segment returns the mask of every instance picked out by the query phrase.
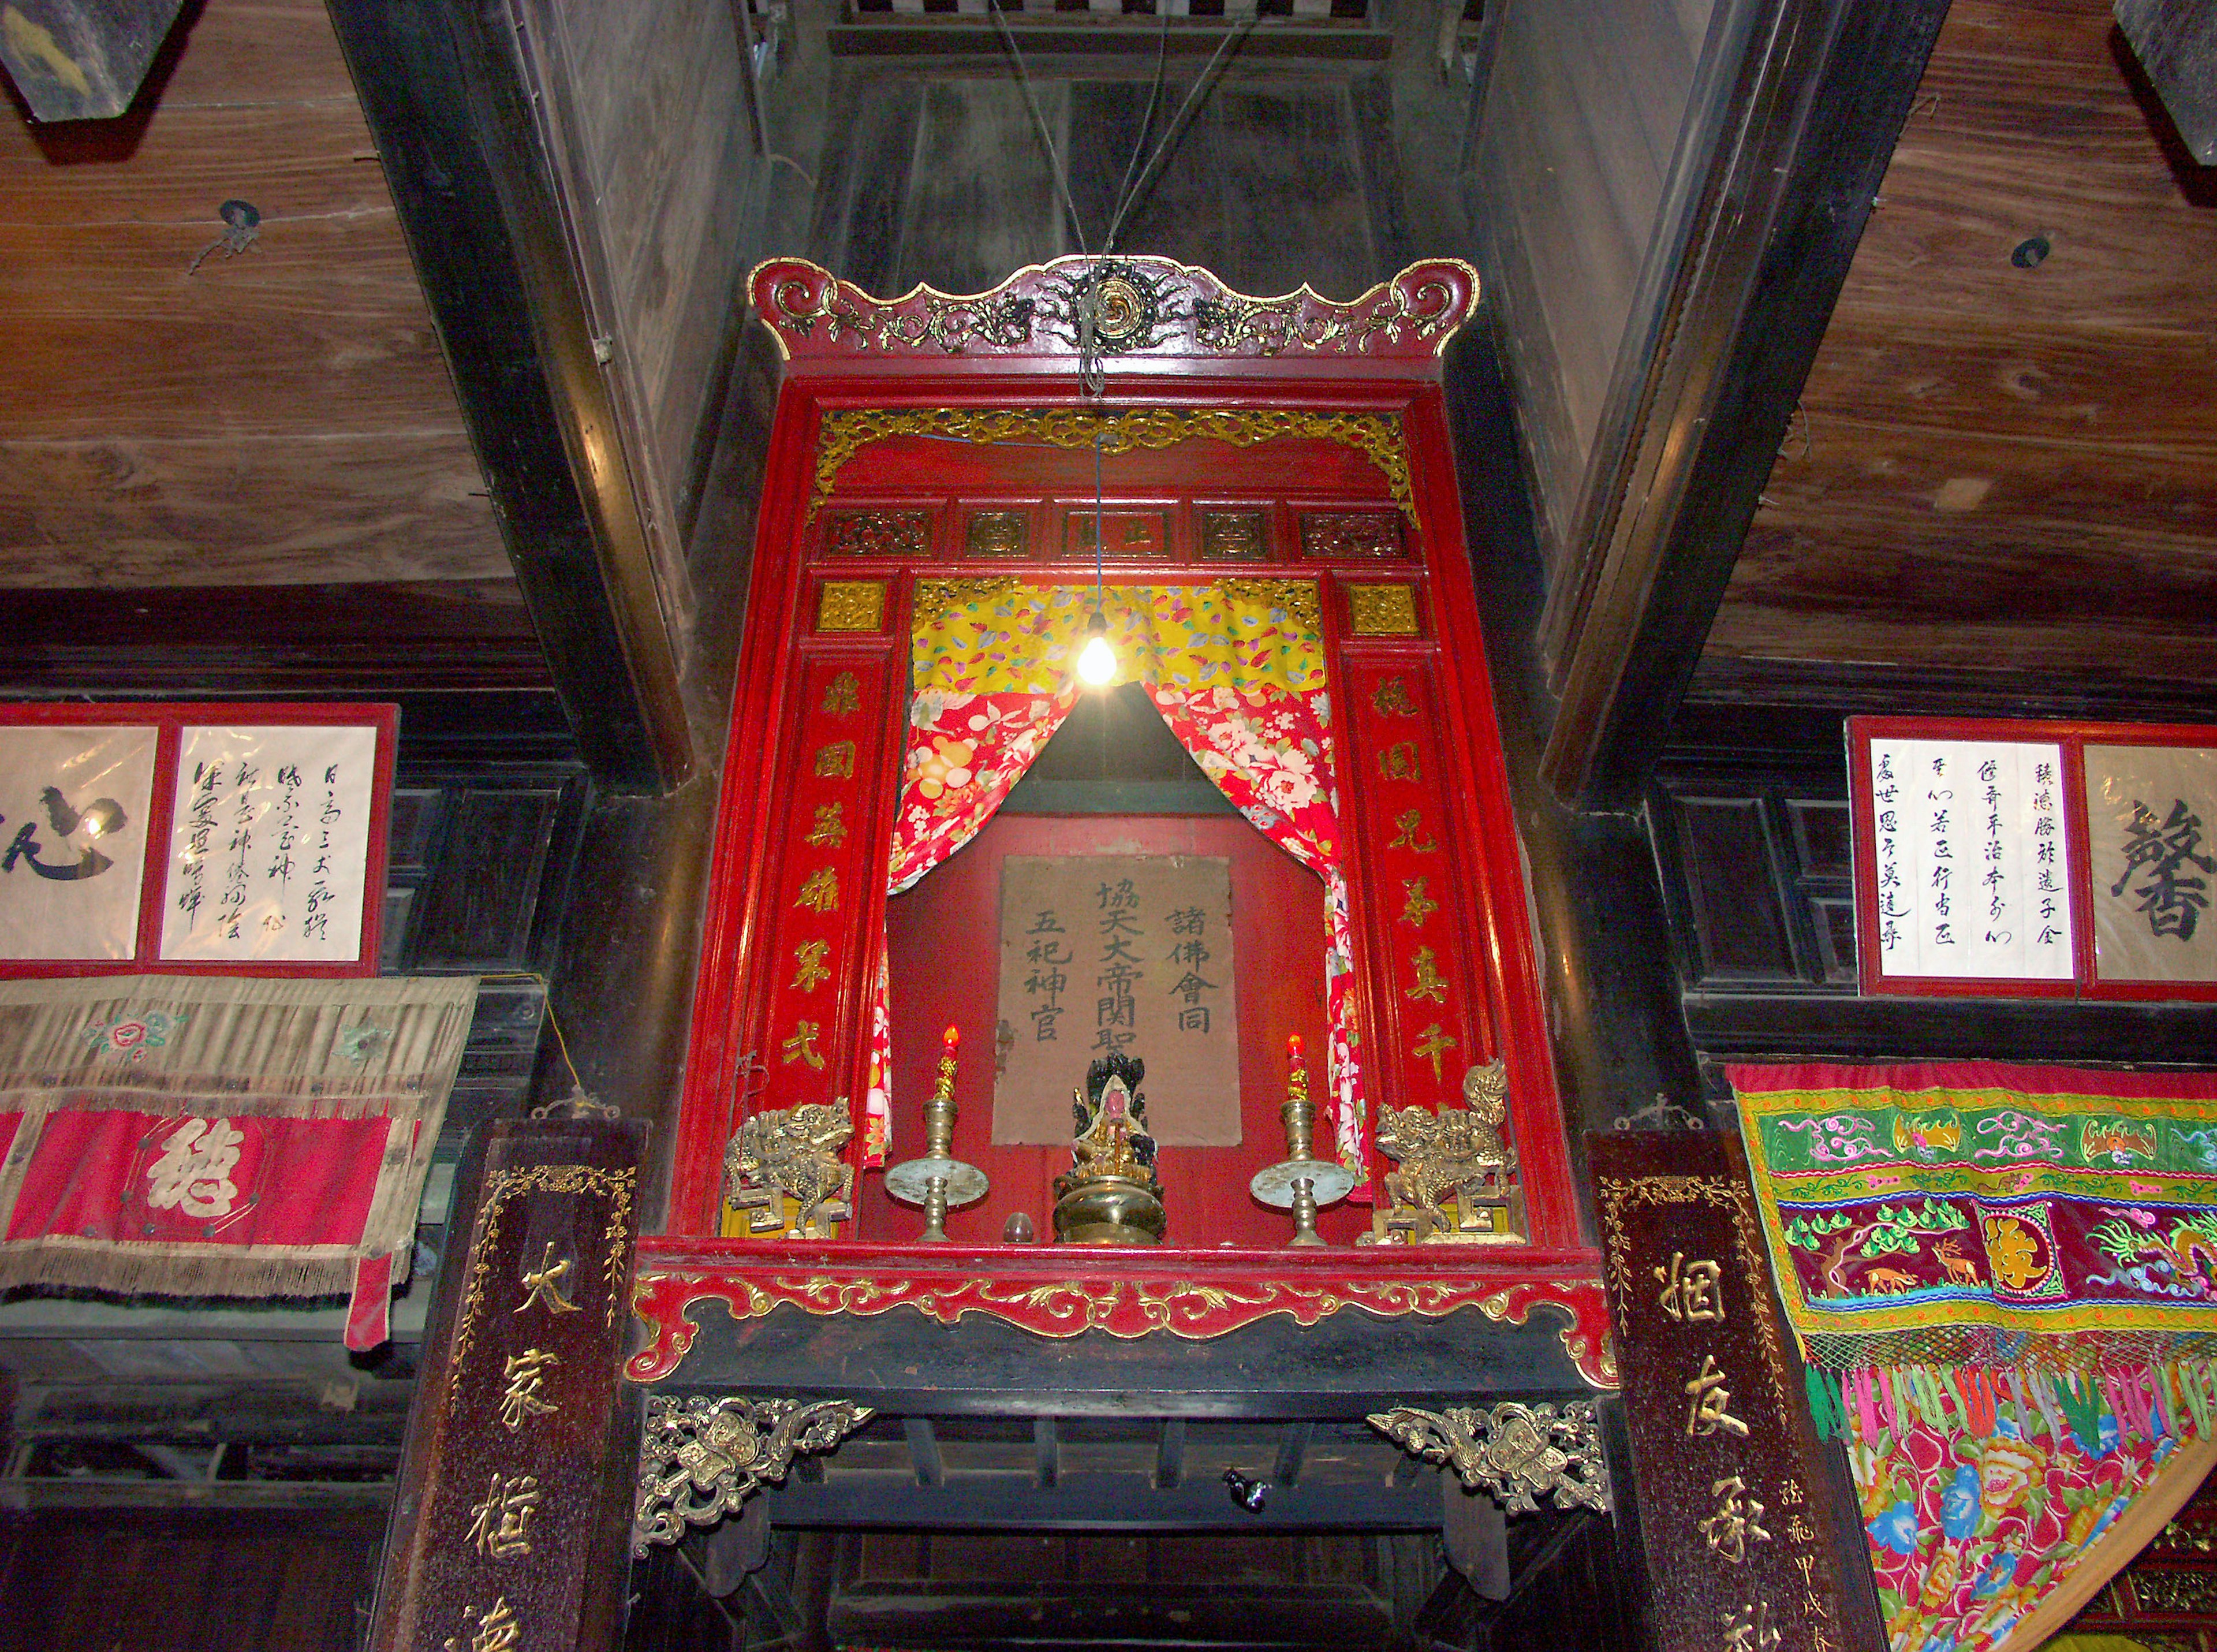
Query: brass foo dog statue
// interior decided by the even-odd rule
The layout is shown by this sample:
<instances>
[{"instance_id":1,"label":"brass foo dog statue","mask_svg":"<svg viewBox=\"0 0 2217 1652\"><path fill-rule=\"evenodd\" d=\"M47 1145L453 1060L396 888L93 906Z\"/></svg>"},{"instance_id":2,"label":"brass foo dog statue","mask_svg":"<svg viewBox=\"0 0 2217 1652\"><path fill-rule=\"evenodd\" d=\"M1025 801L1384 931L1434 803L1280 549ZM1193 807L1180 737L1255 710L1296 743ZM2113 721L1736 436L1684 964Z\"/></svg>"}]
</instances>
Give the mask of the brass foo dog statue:
<instances>
[{"instance_id":1,"label":"brass foo dog statue","mask_svg":"<svg viewBox=\"0 0 2217 1652\"><path fill-rule=\"evenodd\" d=\"M820 1238L831 1236L818 1222L831 1223L850 1218L854 1169L840 1156L855 1128L846 1102L836 1104L808 1104L786 1110L759 1112L745 1120L729 1144L725 1162L725 1202L731 1209L750 1210L749 1232L757 1234L787 1229L786 1201L789 1197L800 1205L790 1225L794 1237Z\"/></svg>"},{"instance_id":2,"label":"brass foo dog statue","mask_svg":"<svg viewBox=\"0 0 2217 1652\"><path fill-rule=\"evenodd\" d=\"M1137 1089L1146 1070L1141 1061L1117 1053L1094 1061L1088 1069L1085 1090L1073 1095L1074 1124L1071 1170L1055 1178L1053 1220L1058 1239L1065 1242L1108 1245L1152 1245L1160 1242L1167 1226L1155 1168L1155 1142L1147 1130L1144 1098Z\"/></svg>"},{"instance_id":3,"label":"brass foo dog statue","mask_svg":"<svg viewBox=\"0 0 2217 1652\"><path fill-rule=\"evenodd\" d=\"M1389 1206L1373 1212L1373 1230L1357 1242L1370 1244L1515 1242L1522 1237L1515 1150L1504 1145L1501 1130L1508 1115L1505 1065L1498 1058L1491 1065L1469 1068L1462 1086L1468 1108L1433 1111L1421 1107L1387 1111L1375 1135L1379 1149L1400 1165L1383 1179ZM1449 1219L1442 1196L1453 1193L1456 1216Z\"/></svg>"}]
</instances>

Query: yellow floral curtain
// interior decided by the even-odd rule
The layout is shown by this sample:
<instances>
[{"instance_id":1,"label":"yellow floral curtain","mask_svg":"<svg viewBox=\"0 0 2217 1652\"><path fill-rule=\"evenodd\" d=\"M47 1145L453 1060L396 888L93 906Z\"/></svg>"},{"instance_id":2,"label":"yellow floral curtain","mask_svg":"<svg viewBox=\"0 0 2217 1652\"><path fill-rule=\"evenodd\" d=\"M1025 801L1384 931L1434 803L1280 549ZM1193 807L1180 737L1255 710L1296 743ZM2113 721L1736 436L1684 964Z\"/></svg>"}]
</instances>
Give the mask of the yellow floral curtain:
<instances>
[{"instance_id":1,"label":"yellow floral curtain","mask_svg":"<svg viewBox=\"0 0 2217 1652\"><path fill-rule=\"evenodd\" d=\"M1210 584L1105 587L1026 585L1013 579L919 582L914 615L908 746L888 878L893 893L908 888L968 842L986 822L1067 715L1078 691L1074 666L1097 603L1118 659L1115 684L1139 681L1197 764L1257 828L1320 875L1325 886L1327 1007L1338 1148L1363 1184L1362 1106L1353 1017L1351 924L1340 847L1329 696L1317 590L1314 581L1223 579ZM875 1145L889 1134L889 1030L880 981L865 1139Z\"/></svg>"}]
</instances>

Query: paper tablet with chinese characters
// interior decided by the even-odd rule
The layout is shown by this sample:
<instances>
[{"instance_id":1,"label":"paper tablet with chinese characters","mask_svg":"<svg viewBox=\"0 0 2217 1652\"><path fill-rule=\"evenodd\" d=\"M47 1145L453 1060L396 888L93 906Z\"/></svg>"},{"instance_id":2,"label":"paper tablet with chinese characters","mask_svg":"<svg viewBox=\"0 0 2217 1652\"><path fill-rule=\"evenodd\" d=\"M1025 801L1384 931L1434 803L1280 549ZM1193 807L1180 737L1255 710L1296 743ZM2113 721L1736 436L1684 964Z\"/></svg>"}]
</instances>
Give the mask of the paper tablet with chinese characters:
<instances>
[{"instance_id":1,"label":"paper tablet with chinese characters","mask_svg":"<svg viewBox=\"0 0 2217 1652\"><path fill-rule=\"evenodd\" d=\"M1142 1059L1152 1134L1164 1146L1235 1145L1241 1141L1238 1036L1229 862L1222 857L1189 856L1010 857L1004 863L1001 896L1000 979L993 1139L997 1145L1066 1143L1073 1133L1070 1100L1093 1059L1119 1050Z\"/></svg>"}]
</instances>

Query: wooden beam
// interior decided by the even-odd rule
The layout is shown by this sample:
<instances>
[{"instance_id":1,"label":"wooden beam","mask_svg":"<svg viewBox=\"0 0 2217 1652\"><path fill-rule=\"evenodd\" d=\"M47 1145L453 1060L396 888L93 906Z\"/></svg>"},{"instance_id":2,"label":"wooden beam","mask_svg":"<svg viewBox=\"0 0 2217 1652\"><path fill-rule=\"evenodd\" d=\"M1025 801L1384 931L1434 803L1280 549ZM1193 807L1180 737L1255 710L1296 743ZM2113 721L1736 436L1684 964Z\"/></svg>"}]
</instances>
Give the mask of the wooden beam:
<instances>
[{"instance_id":1,"label":"wooden beam","mask_svg":"<svg viewBox=\"0 0 2217 1652\"><path fill-rule=\"evenodd\" d=\"M915 1485L925 1488L937 1488L945 1485L946 1476L933 1425L929 1419L920 1417L904 1418L903 1426L911 1460Z\"/></svg>"},{"instance_id":2,"label":"wooden beam","mask_svg":"<svg viewBox=\"0 0 2217 1652\"><path fill-rule=\"evenodd\" d=\"M1439 1494L1427 1484L1398 1485L1376 1474L1288 1488L1272 1483L1259 1512L1246 1509L1213 1477L1189 1480L1169 1490L1156 1488L1149 1473L1069 1472L1054 1488L1041 1488L1028 1473L956 1472L937 1486L923 1486L906 1471L851 1469L835 1462L819 1487L792 1481L768 1493L772 1525L779 1531L868 1525L1015 1531L1041 1530L1437 1531L1442 1516Z\"/></svg>"},{"instance_id":3,"label":"wooden beam","mask_svg":"<svg viewBox=\"0 0 2217 1652\"><path fill-rule=\"evenodd\" d=\"M1597 454L1594 464L1615 468L1612 498L1559 575L1577 585L1553 684L1559 698L1540 770L1555 794L1588 807L1622 806L1638 796L1695 666L1841 286L1947 6L1947 0L1764 0L1707 170L1688 238L1638 385L1640 411L1617 454Z\"/></svg>"},{"instance_id":4,"label":"wooden beam","mask_svg":"<svg viewBox=\"0 0 2217 1652\"><path fill-rule=\"evenodd\" d=\"M1052 1489L1057 1485L1060 1474L1060 1457L1058 1425L1054 1417L1035 1417L1033 1424L1035 1483L1042 1489Z\"/></svg>"},{"instance_id":5,"label":"wooden beam","mask_svg":"<svg viewBox=\"0 0 2217 1652\"><path fill-rule=\"evenodd\" d=\"M534 117L533 98L504 27L508 11L448 0L406 6L390 0L330 0L330 15L354 75L491 492L509 555L582 754L598 781L615 789L670 789L690 772L693 762L673 642L664 626L644 529Z\"/></svg>"},{"instance_id":6,"label":"wooden beam","mask_svg":"<svg viewBox=\"0 0 2217 1652\"><path fill-rule=\"evenodd\" d=\"M1160 1489L1176 1488L1183 1479L1187 1426L1184 1418L1173 1418L1164 1420L1159 1429L1154 1485Z\"/></svg>"},{"instance_id":7,"label":"wooden beam","mask_svg":"<svg viewBox=\"0 0 2217 1652\"><path fill-rule=\"evenodd\" d=\"M1299 1483L1314 1426L1313 1421L1306 1420L1285 1425L1281 1432L1270 1477L1275 1488L1292 1488Z\"/></svg>"},{"instance_id":8,"label":"wooden beam","mask_svg":"<svg viewBox=\"0 0 2217 1652\"><path fill-rule=\"evenodd\" d=\"M2217 0L2115 0L2113 14L2185 144L2201 165L2217 164Z\"/></svg>"}]
</instances>

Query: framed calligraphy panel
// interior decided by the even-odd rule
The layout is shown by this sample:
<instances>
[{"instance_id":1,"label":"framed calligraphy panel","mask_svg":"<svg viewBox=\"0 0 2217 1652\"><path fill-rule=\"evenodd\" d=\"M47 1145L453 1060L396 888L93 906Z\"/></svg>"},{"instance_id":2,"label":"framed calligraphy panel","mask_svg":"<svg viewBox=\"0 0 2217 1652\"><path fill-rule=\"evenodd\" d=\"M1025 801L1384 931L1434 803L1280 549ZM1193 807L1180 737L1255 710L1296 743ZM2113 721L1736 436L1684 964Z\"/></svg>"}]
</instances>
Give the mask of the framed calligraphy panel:
<instances>
[{"instance_id":1,"label":"framed calligraphy panel","mask_svg":"<svg viewBox=\"0 0 2217 1652\"><path fill-rule=\"evenodd\" d=\"M1063 1145L1073 1135L1070 1100L1092 1061L1114 1051L1144 1060L1151 1130L1159 1143L1173 1146L1238 1145L1241 1138L1238 1026L1232 943L1230 861L1208 856L1010 857L1003 864L999 1019L993 1141L997 1144Z\"/></svg>"},{"instance_id":2,"label":"framed calligraphy panel","mask_svg":"<svg viewBox=\"0 0 2217 1652\"><path fill-rule=\"evenodd\" d=\"M1857 717L1848 721L1860 977L1866 993L2217 999L2217 935L2206 915L2217 880L2217 730L2156 726Z\"/></svg>"},{"instance_id":3,"label":"framed calligraphy panel","mask_svg":"<svg viewBox=\"0 0 2217 1652\"><path fill-rule=\"evenodd\" d=\"M392 705L162 704L0 705L0 976L175 971L343 976L376 973L398 709Z\"/></svg>"}]
</instances>

